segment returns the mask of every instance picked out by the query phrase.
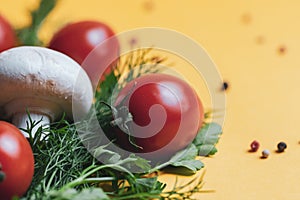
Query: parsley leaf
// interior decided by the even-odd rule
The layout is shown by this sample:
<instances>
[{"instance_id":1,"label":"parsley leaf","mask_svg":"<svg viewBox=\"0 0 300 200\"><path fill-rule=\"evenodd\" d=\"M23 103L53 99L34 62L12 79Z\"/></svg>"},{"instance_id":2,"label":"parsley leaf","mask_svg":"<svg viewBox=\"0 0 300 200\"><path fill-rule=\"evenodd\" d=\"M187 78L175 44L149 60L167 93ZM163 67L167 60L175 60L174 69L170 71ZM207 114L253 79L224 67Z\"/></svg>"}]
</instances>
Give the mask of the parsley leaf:
<instances>
[{"instance_id":1,"label":"parsley leaf","mask_svg":"<svg viewBox=\"0 0 300 200\"><path fill-rule=\"evenodd\" d=\"M49 194L49 198L45 198L47 199L56 200L97 200L101 199L102 200L106 200L110 199L101 188L95 188L91 187L93 188L86 188L80 191L76 190L72 188L66 190L52 191Z\"/></svg>"},{"instance_id":2,"label":"parsley leaf","mask_svg":"<svg viewBox=\"0 0 300 200\"><path fill-rule=\"evenodd\" d=\"M198 153L198 151L195 145L194 144L190 144L189 146L182 150L178 152L168 161L154 168L157 169L155 170L164 168L164 171L168 172L169 171L175 174L190 175L195 173L205 165L199 160L195 160L196 157Z\"/></svg>"},{"instance_id":3,"label":"parsley leaf","mask_svg":"<svg viewBox=\"0 0 300 200\"><path fill-rule=\"evenodd\" d=\"M173 156L170 160L169 162L171 166L177 167L181 167L185 168L190 171L194 173L198 170L202 168L205 165L199 160L195 160L195 158L197 155L198 151L195 145L193 143L186 148L185 149L180 151Z\"/></svg>"},{"instance_id":4,"label":"parsley leaf","mask_svg":"<svg viewBox=\"0 0 300 200\"><path fill-rule=\"evenodd\" d=\"M215 154L217 151L216 147L215 149L215 145L219 140L219 138L222 133L222 129L220 125L216 123L212 122L212 123L205 124L200 130L198 134L194 140L193 143L197 148L198 150L198 155L203 156L207 156Z\"/></svg>"}]
</instances>

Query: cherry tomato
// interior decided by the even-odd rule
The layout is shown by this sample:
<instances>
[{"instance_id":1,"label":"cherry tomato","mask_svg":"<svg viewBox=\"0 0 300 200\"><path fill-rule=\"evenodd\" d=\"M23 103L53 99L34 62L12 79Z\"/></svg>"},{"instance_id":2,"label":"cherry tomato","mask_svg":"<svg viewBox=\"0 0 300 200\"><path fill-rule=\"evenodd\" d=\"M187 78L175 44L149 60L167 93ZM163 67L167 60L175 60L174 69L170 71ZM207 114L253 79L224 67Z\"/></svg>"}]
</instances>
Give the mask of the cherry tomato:
<instances>
[{"instance_id":1,"label":"cherry tomato","mask_svg":"<svg viewBox=\"0 0 300 200\"><path fill-rule=\"evenodd\" d=\"M64 27L55 34L49 44L49 48L59 51L71 57L80 64L82 64L89 54L95 49L92 61L83 65L82 66L92 80L92 83L98 82L100 77L93 77L96 75L100 75L99 70L102 70L98 68L106 69L104 74L108 74L112 69L106 66L101 66L103 60L107 60L111 58L117 58L119 53L119 41L115 38L106 43L105 41L115 35L113 31L110 27L103 23L96 21L82 21L75 23L69 24ZM100 46L97 48L95 47Z\"/></svg>"},{"instance_id":2,"label":"cherry tomato","mask_svg":"<svg viewBox=\"0 0 300 200\"><path fill-rule=\"evenodd\" d=\"M7 49L14 47L17 43L17 39L12 27L11 26L0 14L0 52L1 52Z\"/></svg>"},{"instance_id":3,"label":"cherry tomato","mask_svg":"<svg viewBox=\"0 0 300 200\"><path fill-rule=\"evenodd\" d=\"M123 131L116 131L116 144L128 151L144 154L154 152L154 154L148 154L151 156L155 155L155 159L167 159L178 151L190 144L197 134L203 122L204 116L203 106L195 91L184 80L170 75L162 74L148 74L140 77L127 84L120 92L116 100L115 105L119 112L114 118L122 117L125 122L127 113L123 111L127 106L132 116L134 123L126 123L131 135L131 138ZM118 130L123 129L119 126Z\"/></svg>"},{"instance_id":4,"label":"cherry tomato","mask_svg":"<svg viewBox=\"0 0 300 200\"><path fill-rule=\"evenodd\" d=\"M0 121L0 161L1 167L0 171L2 178L0 182L0 200L11 200L13 196L21 197L27 190L31 183L34 171L34 159L32 151L30 145L19 129L12 125L4 121Z\"/></svg>"}]
</instances>

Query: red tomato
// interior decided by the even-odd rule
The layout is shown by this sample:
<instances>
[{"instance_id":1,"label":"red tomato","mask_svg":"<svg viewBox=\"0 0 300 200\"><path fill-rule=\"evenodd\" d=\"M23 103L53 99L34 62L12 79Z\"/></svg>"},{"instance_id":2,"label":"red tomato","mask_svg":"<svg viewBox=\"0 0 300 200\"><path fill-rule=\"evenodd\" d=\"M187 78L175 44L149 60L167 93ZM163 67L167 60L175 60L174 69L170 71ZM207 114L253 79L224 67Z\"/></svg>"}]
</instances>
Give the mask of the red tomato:
<instances>
[{"instance_id":1,"label":"red tomato","mask_svg":"<svg viewBox=\"0 0 300 200\"><path fill-rule=\"evenodd\" d=\"M117 98L115 105L119 109L124 105L128 107L131 114L132 114L134 123L128 124L131 128L132 141L138 146L142 147L142 149L137 148L129 142L128 135L122 131L117 131L116 136L116 143L125 150L138 153L149 153L150 158L155 155L155 159L167 159L178 151L190 144L197 134L203 122L204 116L203 106L195 91L182 79L170 75L162 74L149 74L138 78L126 85L120 92Z\"/></svg>"},{"instance_id":2,"label":"red tomato","mask_svg":"<svg viewBox=\"0 0 300 200\"><path fill-rule=\"evenodd\" d=\"M12 125L6 122L0 121L0 161L1 167L0 172L5 175L4 180L0 181L0 200L11 200L13 196L21 197L27 190L31 183L34 171L34 159L32 151L30 146L28 142L19 129Z\"/></svg>"},{"instance_id":3,"label":"red tomato","mask_svg":"<svg viewBox=\"0 0 300 200\"><path fill-rule=\"evenodd\" d=\"M91 79L93 83L98 82L99 77L93 77L96 75L100 75L99 70L102 70L98 68L106 68L105 73L106 74L110 72L112 68L107 68L107 66L101 66L103 60L113 58L117 58L119 53L119 42L115 39L103 44L103 42L115 35L113 31L110 27L103 23L95 21L81 21L73 24L69 24L64 27L56 33L50 42L49 48L59 51L71 57L81 65L88 55L98 46L96 53L92 61L93 63L90 62L82 66L87 73ZM101 44L101 46L98 45Z\"/></svg>"},{"instance_id":4,"label":"red tomato","mask_svg":"<svg viewBox=\"0 0 300 200\"><path fill-rule=\"evenodd\" d=\"M7 49L11 48L15 46L17 42L17 39L15 34L10 24L0 15L0 52L1 52Z\"/></svg>"}]
</instances>

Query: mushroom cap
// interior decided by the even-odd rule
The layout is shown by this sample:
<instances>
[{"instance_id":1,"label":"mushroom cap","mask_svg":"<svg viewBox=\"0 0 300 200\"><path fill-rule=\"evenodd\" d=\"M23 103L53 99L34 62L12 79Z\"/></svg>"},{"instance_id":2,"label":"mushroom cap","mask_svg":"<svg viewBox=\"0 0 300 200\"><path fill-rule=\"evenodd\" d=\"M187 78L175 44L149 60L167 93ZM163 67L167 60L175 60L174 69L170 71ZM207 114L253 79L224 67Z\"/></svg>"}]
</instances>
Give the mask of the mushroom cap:
<instances>
[{"instance_id":1,"label":"mushroom cap","mask_svg":"<svg viewBox=\"0 0 300 200\"><path fill-rule=\"evenodd\" d=\"M23 98L28 107L43 107L43 105L35 105L40 101L49 102L45 104L54 104L57 108L54 114L55 118L60 116L64 111L68 117L72 119L72 102L73 104L73 108L77 109L76 114L81 113L83 117L89 110L91 106L93 98L93 92L90 80L79 64L67 56L59 52L44 47L20 46L0 53L0 108L2 107L0 114L5 115L7 119L12 113L6 113L5 106L12 102L16 101L20 102Z\"/></svg>"}]
</instances>

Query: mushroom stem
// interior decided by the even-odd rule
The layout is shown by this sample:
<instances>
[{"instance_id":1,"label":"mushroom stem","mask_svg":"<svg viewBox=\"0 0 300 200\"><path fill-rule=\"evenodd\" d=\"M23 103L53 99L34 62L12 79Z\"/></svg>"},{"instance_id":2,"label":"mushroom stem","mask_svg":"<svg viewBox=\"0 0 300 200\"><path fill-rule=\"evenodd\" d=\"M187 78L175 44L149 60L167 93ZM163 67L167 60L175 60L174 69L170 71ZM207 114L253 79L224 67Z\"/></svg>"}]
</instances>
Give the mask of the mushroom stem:
<instances>
[{"instance_id":1,"label":"mushroom stem","mask_svg":"<svg viewBox=\"0 0 300 200\"><path fill-rule=\"evenodd\" d=\"M31 136L33 137L40 126L44 127L42 128L49 127L50 122L51 122L57 117L56 113L61 109L56 103L50 101L38 99L26 98L15 99L15 100L11 101L4 107L6 115L11 119L13 124L18 128L27 129L27 124L31 126L30 121L35 122L35 126L31 130ZM24 131L21 131L25 137L29 137L28 133ZM42 138L46 135L42 134Z\"/></svg>"},{"instance_id":2,"label":"mushroom stem","mask_svg":"<svg viewBox=\"0 0 300 200\"><path fill-rule=\"evenodd\" d=\"M35 125L33 128L32 126L31 133L33 137L37 131L41 126L44 128L48 128L50 123L50 119L49 116L41 114L31 113L30 116L32 123L33 121ZM30 120L28 114L29 113L18 113L14 115L12 119L12 123L17 127L23 129L27 129L28 124L30 127ZM26 132L22 130L21 131L25 137L29 137L29 134ZM44 136L44 135L45 134L41 135Z\"/></svg>"}]
</instances>

